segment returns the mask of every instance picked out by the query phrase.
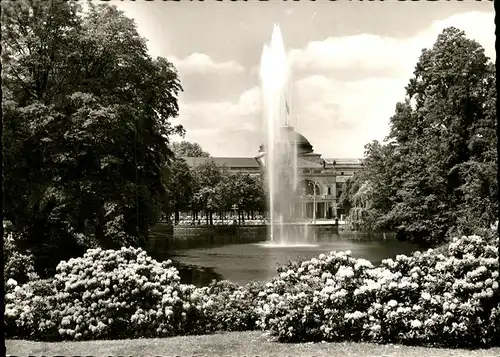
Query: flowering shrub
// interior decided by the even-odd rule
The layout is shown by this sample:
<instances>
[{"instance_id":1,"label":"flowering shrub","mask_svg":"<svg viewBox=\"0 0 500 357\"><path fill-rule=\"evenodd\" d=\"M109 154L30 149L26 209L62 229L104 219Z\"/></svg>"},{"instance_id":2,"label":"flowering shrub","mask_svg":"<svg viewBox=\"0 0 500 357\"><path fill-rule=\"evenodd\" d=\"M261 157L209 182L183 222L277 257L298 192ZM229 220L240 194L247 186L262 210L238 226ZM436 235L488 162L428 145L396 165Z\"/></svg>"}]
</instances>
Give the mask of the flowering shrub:
<instances>
[{"instance_id":1,"label":"flowering shrub","mask_svg":"<svg viewBox=\"0 0 500 357\"><path fill-rule=\"evenodd\" d=\"M262 288L263 283L251 283L244 287L232 283L227 281L213 282L210 286L198 289L198 293L206 297L203 304L205 314L207 322L207 330L214 331L241 331L258 329L256 323L258 319L258 315L255 306L258 295Z\"/></svg>"},{"instance_id":2,"label":"flowering shrub","mask_svg":"<svg viewBox=\"0 0 500 357\"><path fill-rule=\"evenodd\" d=\"M32 255L24 254L16 250L12 245L12 243L6 240L4 244L4 279L14 279L16 282L23 283L28 281L37 279L38 275L34 268L34 260Z\"/></svg>"},{"instance_id":3,"label":"flowering shrub","mask_svg":"<svg viewBox=\"0 0 500 357\"><path fill-rule=\"evenodd\" d=\"M498 240L486 240L476 236L457 238L449 245L447 256L433 251L417 252L410 257L402 255L383 261L380 267L374 268L368 261L352 258L349 252L334 252L300 263L292 263L281 268L278 276L266 286L259 296L257 303L260 316L259 325L264 329L268 329L282 341L349 340L363 340L379 342L391 342L469 347L488 346L499 343L500 329L500 294L498 282Z\"/></svg>"},{"instance_id":4,"label":"flowering shrub","mask_svg":"<svg viewBox=\"0 0 500 357\"><path fill-rule=\"evenodd\" d=\"M282 341L354 340L463 347L491 346L500 343L500 297L498 265L498 238L493 239L472 236L456 239L450 244L446 253L431 250L385 260L376 268L367 260L353 258L350 252L332 252L304 262L292 262L279 268L277 276L268 283L254 283L243 287L224 281L202 288L181 284L178 272L169 262L160 263L150 258L141 249L123 248L119 251L91 249L82 257L59 263L55 277L49 280L31 281L21 286L11 278L6 283L6 307L5 314L6 336L50 340L156 337L260 328L268 330Z\"/></svg>"},{"instance_id":5,"label":"flowering shrub","mask_svg":"<svg viewBox=\"0 0 500 357\"><path fill-rule=\"evenodd\" d=\"M33 255L21 253L16 246L13 233L12 232L10 222L4 220L3 225L5 236L3 249L4 255L4 281L12 279L16 281L16 283L24 283L28 281L37 279L38 277L35 271Z\"/></svg>"},{"instance_id":6,"label":"flowering shrub","mask_svg":"<svg viewBox=\"0 0 500 357\"><path fill-rule=\"evenodd\" d=\"M203 298L198 294L194 286L180 284L178 271L167 262L159 263L149 257L141 249L123 248L119 251L95 249L90 249L83 257L60 263L53 279L44 283L45 287L43 292L32 283L13 287L6 296L6 304L5 319L8 335L28 337L39 339L81 339L166 336L204 332L202 308Z\"/></svg>"},{"instance_id":7,"label":"flowering shrub","mask_svg":"<svg viewBox=\"0 0 500 357\"><path fill-rule=\"evenodd\" d=\"M49 337L57 332L56 327L50 320L50 312L54 302L52 289L49 281L43 280L31 281L23 285L18 285L14 279L9 279L6 284L5 307L5 312L4 317L6 328L6 336L16 336L29 337L33 336L33 331L37 331L41 321L44 321L44 329L40 331L38 337L45 338Z\"/></svg>"},{"instance_id":8,"label":"flowering shrub","mask_svg":"<svg viewBox=\"0 0 500 357\"><path fill-rule=\"evenodd\" d=\"M360 339L364 333L362 327L367 315L362 312L368 303L360 299L356 290L365 279L370 279L368 274L373 265L367 260L353 258L349 252L333 252L328 255L323 254L316 258L300 263L292 263L279 269L279 275L266 285L266 289L259 294L258 309L261 317L259 321L260 326L277 334L278 338L283 341L331 340L352 339Z\"/></svg>"}]
</instances>

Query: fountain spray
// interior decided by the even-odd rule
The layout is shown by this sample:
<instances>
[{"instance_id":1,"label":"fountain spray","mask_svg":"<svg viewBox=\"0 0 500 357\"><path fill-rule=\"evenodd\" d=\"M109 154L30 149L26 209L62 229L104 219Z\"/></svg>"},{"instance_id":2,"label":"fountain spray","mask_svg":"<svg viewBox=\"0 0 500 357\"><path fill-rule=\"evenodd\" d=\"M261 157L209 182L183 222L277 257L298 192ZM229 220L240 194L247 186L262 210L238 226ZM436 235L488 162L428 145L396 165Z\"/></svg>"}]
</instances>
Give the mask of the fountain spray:
<instances>
[{"instance_id":1,"label":"fountain spray","mask_svg":"<svg viewBox=\"0 0 500 357\"><path fill-rule=\"evenodd\" d=\"M262 88L264 123L266 134L266 171L268 186L270 225L270 235L272 243L285 244L289 243L284 225L294 221L294 201L297 184L297 146L290 134L294 132L289 124L290 110L289 90L290 86L290 72L281 32L278 26L274 25L270 45L264 45L261 61L260 75Z\"/></svg>"}]
</instances>

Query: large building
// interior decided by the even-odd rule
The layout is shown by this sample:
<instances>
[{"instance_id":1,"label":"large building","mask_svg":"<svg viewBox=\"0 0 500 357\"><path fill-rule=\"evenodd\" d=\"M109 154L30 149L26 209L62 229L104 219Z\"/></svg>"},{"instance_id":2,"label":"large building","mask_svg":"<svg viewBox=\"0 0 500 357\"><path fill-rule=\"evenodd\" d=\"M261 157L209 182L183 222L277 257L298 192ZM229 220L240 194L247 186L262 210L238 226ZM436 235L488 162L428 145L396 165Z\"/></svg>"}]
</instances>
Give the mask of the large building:
<instances>
[{"instance_id":1,"label":"large building","mask_svg":"<svg viewBox=\"0 0 500 357\"><path fill-rule=\"evenodd\" d=\"M296 146L298 157L297 161L298 177L298 189L296 193L296 210L305 219L313 218L314 212L314 205L316 205L316 219L332 219L337 218L342 219L345 213L339 203L339 199L343 189L344 182L362 167L362 159L322 158L321 154L314 152L311 143L302 135L296 132L289 125L281 128L286 131L287 140L292 145ZM189 166L193 167L210 160L219 166L223 166L231 172L241 172L258 175L264 173L265 159L263 154L256 157L214 157L208 158L196 157L184 157ZM265 149L261 145L260 152Z\"/></svg>"}]
</instances>

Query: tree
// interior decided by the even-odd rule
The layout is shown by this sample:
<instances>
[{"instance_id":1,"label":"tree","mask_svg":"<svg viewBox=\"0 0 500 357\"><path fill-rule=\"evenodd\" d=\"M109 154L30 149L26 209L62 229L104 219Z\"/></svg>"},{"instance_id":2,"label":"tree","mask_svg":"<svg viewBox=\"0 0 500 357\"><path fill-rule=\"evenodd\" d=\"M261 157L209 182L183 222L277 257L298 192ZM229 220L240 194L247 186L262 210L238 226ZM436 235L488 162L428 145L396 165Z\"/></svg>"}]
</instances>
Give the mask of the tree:
<instances>
[{"instance_id":1,"label":"tree","mask_svg":"<svg viewBox=\"0 0 500 357\"><path fill-rule=\"evenodd\" d=\"M172 134L184 134L181 126L172 126L170 120L178 113L177 96L182 89L175 69L165 58L152 59L148 56L145 40L138 35L134 23L114 7L89 4L89 11L83 16L80 6L73 2L47 1L43 2L27 0L3 3L2 22L3 46L3 87L5 178L5 215L13 224L19 246L35 255L37 269L50 272L60 260L81 254L88 246L117 247L121 245L144 245L150 228L158 220L166 203L167 193L163 171L173 157L167 141Z\"/></svg>"},{"instance_id":2,"label":"tree","mask_svg":"<svg viewBox=\"0 0 500 357\"><path fill-rule=\"evenodd\" d=\"M232 179L232 175L228 174L229 173L223 171L221 179L214 188L215 202L216 209L219 213L219 219L225 220L225 213L231 211L232 206L233 202L231 195L232 188L234 183Z\"/></svg>"},{"instance_id":3,"label":"tree","mask_svg":"<svg viewBox=\"0 0 500 357\"><path fill-rule=\"evenodd\" d=\"M209 153L204 151L203 150L200 145L196 142L192 143L188 141L183 141L179 142L172 142L171 147L176 157L210 157Z\"/></svg>"},{"instance_id":4,"label":"tree","mask_svg":"<svg viewBox=\"0 0 500 357\"><path fill-rule=\"evenodd\" d=\"M448 28L441 33L432 49L424 49L416 66L414 75L406 89L407 95L405 102L397 104L395 115L390 119L391 131L384 145L374 144L368 147L365 163L365 176L375 187L370 208L376 212L378 225L397 228L403 237L414 240L437 243L453 232L470 230L472 224L484 226L492 221L498 204L495 194L497 187L494 170L496 160L495 149L495 110L493 105L495 73L491 63L478 43L466 38L464 33L455 28Z\"/></svg>"},{"instance_id":5,"label":"tree","mask_svg":"<svg viewBox=\"0 0 500 357\"><path fill-rule=\"evenodd\" d=\"M262 178L253 176L247 173L230 173L227 168L218 166L212 160L208 160L192 169L194 193L191 203L191 209L193 213L193 219L197 219L197 212L204 211L207 225L213 225L213 213L218 213L220 219L224 219L226 213L232 211L235 204L238 208L239 221L244 222L246 213L248 220L257 212L263 212L265 209L265 196Z\"/></svg>"},{"instance_id":6,"label":"tree","mask_svg":"<svg viewBox=\"0 0 500 357\"><path fill-rule=\"evenodd\" d=\"M166 170L166 184L168 188L169 206L170 210L173 210L174 214L174 218L176 225L179 221L179 213L189 211L194 193L194 180L189 167L185 161L180 158L176 158Z\"/></svg>"},{"instance_id":7,"label":"tree","mask_svg":"<svg viewBox=\"0 0 500 357\"><path fill-rule=\"evenodd\" d=\"M494 190L494 177L486 167L493 165L496 159L488 147L494 144L495 116L491 115L488 103L495 81L494 70L482 47L476 42L466 38L465 33L455 28L448 28L440 35L432 49L423 51L415 71L415 75L407 88L408 96L416 102L415 115L417 130L409 146L426 153L423 164L426 168L427 177L417 180L410 187L421 187L424 181L428 186L421 196L425 196L424 204L431 208L430 213L422 212L416 221L423 225L440 226L432 229L435 239L441 239L449 232L446 228L454 227L472 202L465 193L472 184L470 175L466 174L467 167L475 167L474 171L484 175L486 185L485 194L475 190L476 197L481 203L474 205L475 209L486 204L498 205L496 201L489 191ZM478 221L479 225L485 224L492 219L491 212ZM490 144L486 145L478 143L478 133ZM405 199L402 203L401 211L406 211L409 200ZM474 220L483 216L484 210L480 209L474 216ZM413 158L418 150L413 150ZM483 147L478 150L473 147Z\"/></svg>"},{"instance_id":8,"label":"tree","mask_svg":"<svg viewBox=\"0 0 500 357\"><path fill-rule=\"evenodd\" d=\"M244 222L244 216L243 212L247 212L247 217L253 216L255 212L263 212L265 208L265 197L263 183L261 178L253 176L247 173L237 173L234 181L238 186L235 191L236 197L236 201L241 212L242 219Z\"/></svg>"},{"instance_id":9,"label":"tree","mask_svg":"<svg viewBox=\"0 0 500 357\"><path fill-rule=\"evenodd\" d=\"M360 190L361 186L368 181L364 179L363 171L359 171L351 177L346 180L343 185L343 189L338 202L339 206L343 208L348 215L352 221L358 221L358 216L354 212L356 207L358 203L356 199L356 196ZM365 228L369 229L368 227Z\"/></svg>"},{"instance_id":10,"label":"tree","mask_svg":"<svg viewBox=\"0 0 500 357\"><path fill-rule=\"evenodd\" d=\"M496 220L498 209L498 182L496 178L497 168L497 155L496 150L497 138L495 134L497 129L496 110L496 82L495 69L490 62L489 72L490 76L486 80L484 88L485 100L483 104L484 116L480 117L472 124L467 145L470 154L469 159L456 165L458 173L463 179L458 191L463 195L463 201L460 207L459 227L462 234L473 234L475 227L487 227Z\"/></svg>"},{"instance_id":11,"label":"tree","mask_svg":"<svg viewBox=\"0 0 500 357\"><path fill-rule=\"evenodd\" d=\"M350 220L357 228L369 230L388 229L394 229L394 224L388 215L393 204L396 194L397 178L394 174L398 164L397 148L391 144L382 144L377 141L365 145L365 152L366 158L363 163L363 169L345 182L339 202L349 213Z\"/></svg>"},{"instance_id":12,"label":"tree","mask_svg":"<svg viewBox=\"0 0 500 357\"><path fill-rule=\"evenodd\" d=\"M195 189L194 190L195 194L192 203L193 211L197 212L202 209L205 213L207 226L209 224L213 224L213 212L217 210L217 192L215 189L221 181L223 177L223 171L211 160L207 160L207 161L193 168L194 185Z\"/></svg>"}]
</instances>

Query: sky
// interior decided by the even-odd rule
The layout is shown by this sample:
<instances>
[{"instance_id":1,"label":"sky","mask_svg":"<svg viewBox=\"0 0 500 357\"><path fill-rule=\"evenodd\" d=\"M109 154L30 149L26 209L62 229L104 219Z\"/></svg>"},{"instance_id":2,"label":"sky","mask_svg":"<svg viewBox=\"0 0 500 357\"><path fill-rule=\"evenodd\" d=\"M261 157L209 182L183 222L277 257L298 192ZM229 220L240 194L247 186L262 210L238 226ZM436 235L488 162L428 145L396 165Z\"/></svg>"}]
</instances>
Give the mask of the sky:
<instances>
[{"instance_id":1,"label":"sky","mask_svg":"<svg viewBox=\"0 0 500 357\"><path fill-rule=\"evenodd\" d=\"M182 124L186 130L185 138L175 137L176 141L183 139L198 143L213 156L236 157L256 155L260 144L264 143L263 118L259 71L263 46L270 41L274 23L280 26L286 51L291 65L291 124L313 144L314 151L326 158L362 158L364 153L364 145L374 140L383 140L389 132L389 119L394 114L396 102L404 100L405 90L423 48L432 47L438 35L445 27L454 26L465 31L466 35L480 43L490 58L495 59L494 11L493 2L484 1L394 2L303 1L299 2L272 0L268 2L190 1L110 1L136 22L139 34L147 39L150 55L165 57L176 66L184 90L179 97L179 117L172 120L174 124Z\"/></svg>"}]
</instances>

